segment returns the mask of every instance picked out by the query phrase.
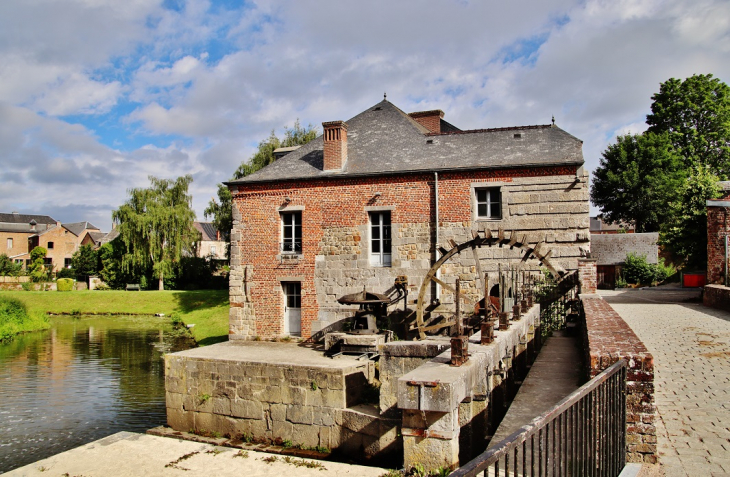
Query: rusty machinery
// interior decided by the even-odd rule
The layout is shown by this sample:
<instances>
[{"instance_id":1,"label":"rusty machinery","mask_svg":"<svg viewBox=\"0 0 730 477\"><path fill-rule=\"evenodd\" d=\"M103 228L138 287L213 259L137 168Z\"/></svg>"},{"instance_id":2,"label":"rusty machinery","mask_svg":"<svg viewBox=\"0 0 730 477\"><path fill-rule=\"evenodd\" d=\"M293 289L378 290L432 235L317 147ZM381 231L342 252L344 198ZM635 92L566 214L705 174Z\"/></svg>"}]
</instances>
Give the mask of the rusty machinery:
<instances>
[{"instance_id":1,"label":"rusty machinery","mask_svg":"<svg viewBox=\"0 0 730 477\"><path fill-rule=\"evenodd\" d=\"M445 328L450 328L449 335L464 336L464 324L462 318L462 301L471 306L474 314L477 318L476 325L491 322L491 318L498 316L503 319L521 303L515 303L514 308L508 312L505 308L508 288L514 290L513 300L517 302L518 293L523 298L527 298L524 288L526 283L530 278L525 276L522 270L528 259L535 258L556 277L563 277L566 272L562 267L554 266L550 261L552 250L545 250L544 242L540 241L533 245L529 244L525 234L520 235L513 231L508 236L502 228L495 235L487 228L484 232L472 232L472 239L460 244L450 239L451 250L439 247L441 256L431 268L422 282L417 299L416 320L411 326L411 330L416 330L420 339L426 338L428 334L442 333ZM499 283L500 297L490 297L489 279L487 274L482 272L477 249L484 247L507 247L521 250L521 260L514 266L499 267ZM470 249L474 261L476 274L473 281L477 287L477 294L484 297L478 301L462 290L461 280L457 279L454 287L439 278L438 272L450 259ZM449 313L427 301L426 294L433 282L455 295L453 313ZM519 290L519 276L521 276L523 290ZM483 338L490 333L488 329L484 329ZM466 341L462 338L462 346L466 348ZM459 348L459 343L454 344Z\"/></svg>"}]
</instances>

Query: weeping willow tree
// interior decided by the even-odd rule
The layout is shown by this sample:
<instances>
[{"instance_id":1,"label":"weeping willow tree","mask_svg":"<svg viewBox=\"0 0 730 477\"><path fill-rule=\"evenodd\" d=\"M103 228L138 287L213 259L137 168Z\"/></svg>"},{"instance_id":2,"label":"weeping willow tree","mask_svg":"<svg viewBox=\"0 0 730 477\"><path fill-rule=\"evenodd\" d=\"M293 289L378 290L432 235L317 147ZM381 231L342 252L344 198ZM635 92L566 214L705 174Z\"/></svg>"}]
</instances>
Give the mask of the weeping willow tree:
<instances>
[{"instance_id":1,"label":"weeping willow tree","mask_svg":"<svg viewBox=\"0 0 730 477\"><path fill-rule=\"evenodd\" d=\"M153 274L159 281L159 290L164 290L164 277L171 277L174 273L174 268L184 254L191 254L193 244L199 240L200 235L193 225L195 214L191 207L192 198L188 193L188 187L193 179L190 174L173 180L162 179L150 176L151 188L135 188L128 191L130 196L126 203L112 213L112 218L118 225L117 229L126 248L122 261L122 266L125 271L131 271L135 269L152 269Z\"/></svg>"}]
</instances>

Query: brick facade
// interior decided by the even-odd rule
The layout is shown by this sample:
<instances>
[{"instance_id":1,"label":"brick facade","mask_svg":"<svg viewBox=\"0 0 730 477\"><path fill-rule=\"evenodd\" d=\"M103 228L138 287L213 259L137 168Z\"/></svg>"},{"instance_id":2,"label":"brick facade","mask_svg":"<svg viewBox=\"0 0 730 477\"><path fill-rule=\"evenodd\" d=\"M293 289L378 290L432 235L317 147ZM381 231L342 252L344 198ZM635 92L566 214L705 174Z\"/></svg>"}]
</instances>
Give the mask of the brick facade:
<instances>
[{"instance_id":1,"label":"brick facade","mask_svg":"<svg viewBox=\"0 0 730 477\"><path fill-rule=\"evenodd\" d=\"M585 176L575 165L438 173L439 238L435 238L435 179L433 173L396 174L367 177L250 183L232 186L234 227L231 238L230 313L230 339L279 336L284 333L284 298L281 282L301 282L301 308L302 336L307 337L353 314L354 309L337 304L337 298L363 289L383 293L392 288L395 276L407 274L412 291L419 286L435 259L435 242L445 245L450 238L460 243L470 239L472 230L501 229L527 235L532 245L542 240L553 252L550 260L567 269L577 269L577 259L588 252L589 204ZM392 267L373 267L369 261L369 212L389 211L392 224ZM293 256L282 255L279 250L282 235L280 213L289 211L302 212L302 254ZM474 187L500 187L502 193L502 217L494 220L475 220ZM453 283L457 276L462 277L462 290L476 294L474 256L466 253L443 271L442 280ZM521 251L495 247L479 251L483 272L493 273L496 281L497 265L521 260Z\"/></svg>"},{"instance_id":2,"label":"brick facade","mask_svg":"<svg viewBox=\"0 0 730 477\"><path fill-rule=\"evenodd\" d=\"M712 284L724 284L726 270L725 261L725 237L730 234L730 201L726 200L719 201L708 201L707 214L707 283Z\"/></svg>"},{"instance_id":3,"label":"brick facade","mask_svg":"<svg viewBox=\"0 0 730 477\"><path fill-rule=\"evenodd\" d=\"M627 360L626 405L626 427L627 462L657 463L656 428L654 422L656 415L654 395L654 374L653 357L642 342L625 322L605 300L596 295L592 297L583 297L582 303L585 315L585 327L583 337L587 358L589 377L594 377L620 359Z\"/></svg>"}]
</instances>

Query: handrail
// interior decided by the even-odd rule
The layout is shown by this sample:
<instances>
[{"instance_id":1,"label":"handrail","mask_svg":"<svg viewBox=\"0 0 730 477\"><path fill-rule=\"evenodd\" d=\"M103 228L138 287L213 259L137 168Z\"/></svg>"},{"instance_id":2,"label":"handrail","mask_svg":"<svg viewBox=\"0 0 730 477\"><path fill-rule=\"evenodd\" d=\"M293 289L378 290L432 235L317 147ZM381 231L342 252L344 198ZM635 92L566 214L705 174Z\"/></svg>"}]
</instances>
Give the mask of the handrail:
<instances>
[{"instance_id":1,"label":"handrail","mask_svg":"<svg viewBox=\"0 0 730 477\"><path fill-rule=\"evenodd\" d=\"M491 465L495 464L495 475L499 474L499 460L505 458L504 475L528 475L526 450L526 441L531 440L529 464L532 470L529 475L535 475L535 457L540 475L549 475L550 465L554 474L562 475L618 475L625 464L625 406L626 360L619 360L566 398L494 446L450 474L451 477L473 476L482 471L486 472ZM556 431L554 425L552 431L553 438L550 443L550 425L557 420L564 421L558 427L558 455L556 455ZM539 443L538 456L535 455L535 438L537 434ZM564 462L560 459L567 453L572 463ZM574 432L574 436L562 435L569 428ZM509 471L511 453L515 455L512 461L513 473ZM610 381L618 373L618 383ZM553 454L548 453L551 442ZM582 427L579 419L586 421ZM518 472L520 456L522 465ZM565 419L566 412L571 415ZM524 452L519 454L520 446ZM600 411L605 411L605 415L601 415ZM544 465L546 472L541 472ZM569 441L569 437L577 440Z\"/></svg>"}]
</instances>

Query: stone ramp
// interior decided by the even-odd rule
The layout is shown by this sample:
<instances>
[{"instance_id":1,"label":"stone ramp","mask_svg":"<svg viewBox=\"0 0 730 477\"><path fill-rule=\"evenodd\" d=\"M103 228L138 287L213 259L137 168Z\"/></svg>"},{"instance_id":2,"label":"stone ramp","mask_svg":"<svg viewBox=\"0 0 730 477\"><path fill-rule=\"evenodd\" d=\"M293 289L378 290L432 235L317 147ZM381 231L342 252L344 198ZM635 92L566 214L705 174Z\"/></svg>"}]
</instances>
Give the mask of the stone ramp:
<instances>
[{"instance_id":1,"label":"stone ramp","mask_svg":"<svg viewBox=\"0 0 730 477\"><path fill-rule=\"evenodd\" d=\"M568 336L565 332L557 331L546 341L500 425L490 441L489 448L495 445L541 414L549 409L580 387L582 371L582 359L579 347L579 340L577 336Z\"/></svg>"},{"instance_id":2,"label":"stone ramp","mask_svg":"<svg viewBox=\"0 0 730 477\"><path fill-rule=\"evenodd\" d=\"M325 477L330 476L377 477L387 473L386 469L270 454L216 446L209 444L128 432L121 432L5 473L3 476L14 477L37 476L41 477L67 475L82 476L131 477L147 476L152 477L200 476L207 477L280 477L284 475L295 475L299 477Z\"/></svg>"}]
</instances>

